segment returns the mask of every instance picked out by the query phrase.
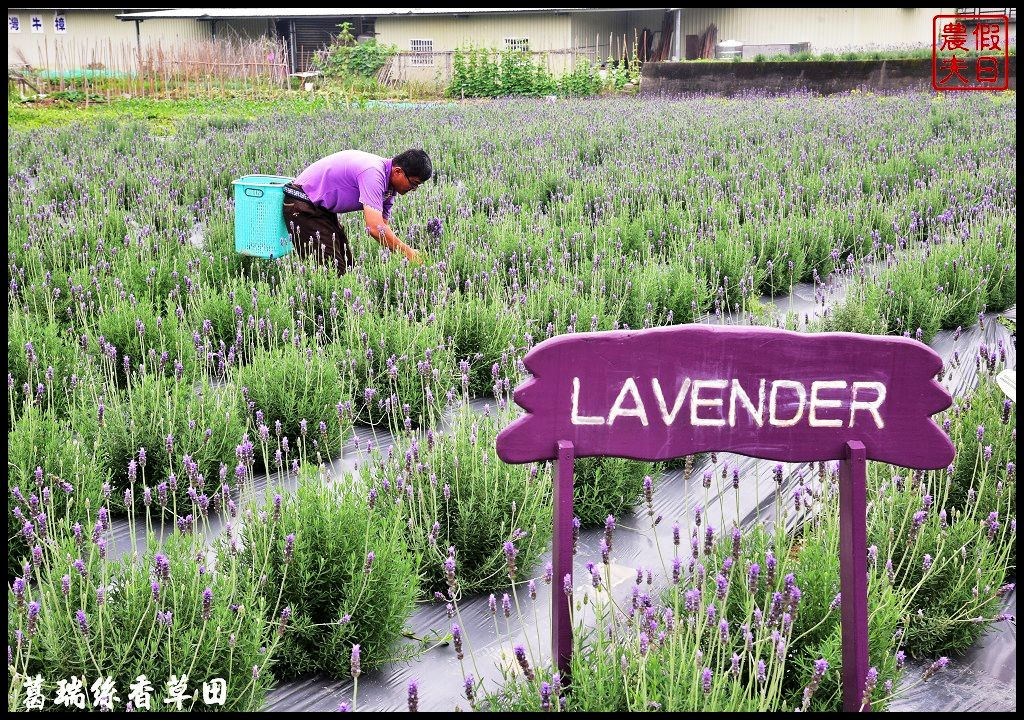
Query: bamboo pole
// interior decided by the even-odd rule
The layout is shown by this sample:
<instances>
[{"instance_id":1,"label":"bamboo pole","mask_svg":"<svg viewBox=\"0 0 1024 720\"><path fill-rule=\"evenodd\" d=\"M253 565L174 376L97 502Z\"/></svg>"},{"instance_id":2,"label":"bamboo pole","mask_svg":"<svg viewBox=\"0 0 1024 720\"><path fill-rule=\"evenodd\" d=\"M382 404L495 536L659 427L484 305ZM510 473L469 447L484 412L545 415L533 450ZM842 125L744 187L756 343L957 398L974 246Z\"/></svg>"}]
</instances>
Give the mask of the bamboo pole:
<instances>
[{"instance_id":1,"label":"bamboo pole","mask_svg":"<svg viewBox=\"0 0 1024 720\"><path fill-rule=\"evenodd\" d=\"M80 63L80 65L85 65L82 67L83 77L83 85L85 97L85 105L87 109L89 105L89 78L88 74L90 70L88 67L88 63ZM84 55L86 48L76 45L76 49L80 55Z\"/></svg>"},{"instance_id":2,"label":"bamboo pole","mask_svg":"<svg viewBox=\"0 0 1024 720\"><path fill-rule=\"evenodd\" d=\"M110 73L109 55L105 51L102 40L100 42L100 49L101 57L106 59L103 62L105 68L107 68ZM112 74L109 81L106 85L106 91L105 91L107 103L109 104L111 96L111 85L114 83L115 79ZM108 38L108 44L109 42L109 36Z\"/></svg>"}]
</instances>

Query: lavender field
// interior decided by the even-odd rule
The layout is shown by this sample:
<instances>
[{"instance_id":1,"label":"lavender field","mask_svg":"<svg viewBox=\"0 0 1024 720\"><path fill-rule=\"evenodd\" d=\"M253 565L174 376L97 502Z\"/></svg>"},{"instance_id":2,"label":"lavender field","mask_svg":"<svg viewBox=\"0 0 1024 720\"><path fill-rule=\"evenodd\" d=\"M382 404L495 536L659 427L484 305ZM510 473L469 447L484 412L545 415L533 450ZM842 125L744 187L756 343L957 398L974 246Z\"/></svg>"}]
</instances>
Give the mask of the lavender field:
<instances>
[{"instance_id":1,"label":"lavender field","mask_svg":"<svg viewBox=\"0 0 1024 720\"><path fill-rule=\"evenodd\" d=\"M612 458L578 461L576 587L563 588L550 569L552 468L503 464L494 453L495 436L520 412L511 401L528 349L556 334L698 322L902 335L930 344L947 362L940 379L955 397L952 409L938 417L958 453L947 470L923 472L869 464L870 706L903 710L921 683L938 684L985 632L1016 621L1005 612L1015 579L1015 409L992 378L1015 363L1016 241L1016 95L929 95L490 102L404 109L343 107L246 120L196 117L161 131L135 119L9 133L8 245L9 709L92 709L630 711L841 709L837 466L783 465L712 453L660 465ZM351 147L392 156L422 146L432 157L436 179L395 203L393 226L427 260L418 268L383 252L354 215L343 217L358 263L344 276L293 256L269 262L235 254L231 180L253 172L293 176L323 155ZM573 595L576 649L570 686L550 667L550 593Z\"/></svg>"}]
</instances>

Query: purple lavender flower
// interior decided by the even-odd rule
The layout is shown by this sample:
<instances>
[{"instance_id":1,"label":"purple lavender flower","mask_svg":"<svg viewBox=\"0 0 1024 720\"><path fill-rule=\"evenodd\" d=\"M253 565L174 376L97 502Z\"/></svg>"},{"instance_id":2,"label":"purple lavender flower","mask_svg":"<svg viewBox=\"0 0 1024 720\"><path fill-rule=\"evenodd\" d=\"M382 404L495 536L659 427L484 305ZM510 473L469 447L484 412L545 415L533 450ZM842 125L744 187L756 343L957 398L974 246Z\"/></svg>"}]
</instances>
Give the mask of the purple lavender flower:
<instances>
[{"instance_id":1,"label":"purple lavender flower","mask_svg":"<svg viewBox=\"0 0 1024 720\"><path fill-rule=\"evenodd\" d=\"M994 540L995 535L1000 525L998 521L998 512L992 511L987 519L988 535L989 540Z\"/></svg>"},{"instance_id":2,"label":"purple lavender flower","mask_svg":"<svg viewBox=\"0 0 1024 720\"><path fill-rule=\"evenodd\" d=\"M604 535L604 540L606 544L607 550L610 554L612 547L613 534L615 529L615 519L612 515L608 515L605 520Z\"/></svg>"},{"instance_id":3,"label":"purple lavender flower","mask_svg":"<svg viewBox=\"0 0 1024 720\"><path fill-rule=\"evenodd\" d=\"M353 678L358 678L361 673L360 654L360 644L354 644L351 652L350 665L351 669L350 673Z\"/></svg>"},{"instance_id":4,"label":"purple lavender flower","mask_svg":"<svg viewBox=\"0 0 1024 720\"><path fill-rule=\"evenodd\" d=\"M828 669L829 665L825 659L822 658L814 662L814 669L811 680L804 691L803 698L802 710L806 712L809 708L811 698L819 686L821 681Z\"/></svg>"},{"instance_id":5,"label":"purple lavender flower","mask_svg":"<svg viewBox=\"0 0 1024 720\"><path fill-rule=\"evenodd\" d=\"M705 667L702 672L702 689L705 694L709 694L711 690L713 678L713 674L711 668Z\"/></svg>"},{"instance_id":6,"label":"purple lavender flower","mask_svg":"<svg viewBox=\"0 0 1024 720\"><path fill-rule=\"evenodd\" d=\"M170 564L167 556L157 552L154 559L156 576L166 581L170 579Z\"/></svg>"},{"instance_id":7,"label":"purple lavender flower","mask_svg":"<svg viewBox=\"0 0 1024 720\"><path fill-rule=\"evenodd\" d=\"M518 551L512 542L508 542L506 541L503 546L503 550L506 558L507 566L507 573L510 579L514 580L516 572L516 556Z\"/></svg>"},{"instance_id":8,"label":"purple lavender flower","mask_svg":"<svg viewBox=\"0 0 1024 720\"><path fill-rule=\"evenodd\" d=\"M212 608L213 594L211 588L208 587L204 589L202 596L202 616L204 620L209 620L212 614ZM157 590L153 595L158 595L159 586L155 583Z\"/></svg>"},{"instance_id":9,"label":"purple lavender flower","mask_svg":"<svg viewBox=\"0 0 1024 720\"><path fill-rule=\"evenodd\" d=\"M878 669L872 666L867 672L865 680L864 690L861 705L863 707L869 705L871 696L877 685L878 675Z\"/></svg>"},{"instance_id":10,"label":"purple lavender flower","mask_svg":"<svg viewBox=\"0 0 1024 720\"><path fill-rule=\"evenodd\" d=\"M728 593L729 583L727 577L722 574L718 574L716 578L716 582L717 596L719 600L723 600Z\"/></svg>"},{"instance_id":11,"label":"purple lavender flower","mask_svg":"<svg viewBox=\"0 0 1024 720\"><path fill-rule=\"evenodd\" d=\"M409 681L408 688L408 706L409 712L418 712L418 681L414 679Z\"/></svg>"},{"instance_id":12,"label":"purple lavender flower","mask_svg":"<svg viewBox=\"0 0 1024 720\"><path fill-rule=\"evenodd\" d=\"M28 606L28 614L26 630L26 634L30 637L34 636L37 628L38 617L41 609L40 603L36 601L31 601Z\"/></svg>"},{"instance_id":13,"label":"purple lavender flower","mask_svg":"<svg viewBox=\"0 0 1024 720\"><path fill-rule=\"evenodd\" d=\"M295 538L295 533L289 533L285 539L284 558L285 564L290 563L293 557Z\"/></svg>"},{"instance_id":14,"label":"purple lavender flower","mask_svg":"<svg viewBox=\"0 0 1024 720\"><path fill-rule=\"evenodd\" d=\"M88 637L89 635L89 626L87 617L83 609L79 609L76 613L76 619L79 629L83 636Z\"/></svg>"},{"instance_id":15,"label":"purple lavender flower","mask_svg":"<svg viewBox=\"0 0 1024 720\"><path fill-rule=\"evenodd\" d=\"M521 645L515 645L513 649L514 654L528 682L532 682L534 679L534 674L530 666L525 652L525 648Z\"/></svg>"},{"instance_id":16,"label":"purple lavender flower","mask_svg":"<svg viewBox=\"0 0 1024 720\"><path fill-rule=\"evenodd\" d=\"M948 666L949 660L947 657L941 657L932 663L922 676L922 680L926 680L933 676L934 674Z\"/></svg>"},{"instance_id":17,"label":"purple lavender flower","mask_svg":"<svg viewBox=\"0 0 1024 720\"><path fill-rule=\"evenodd\" d=\"M752 563L749 568L748 573L748 587L750 594L754 594L758 591L759 583L760 566L756 563Z\"/></svg>"}]
</instances>

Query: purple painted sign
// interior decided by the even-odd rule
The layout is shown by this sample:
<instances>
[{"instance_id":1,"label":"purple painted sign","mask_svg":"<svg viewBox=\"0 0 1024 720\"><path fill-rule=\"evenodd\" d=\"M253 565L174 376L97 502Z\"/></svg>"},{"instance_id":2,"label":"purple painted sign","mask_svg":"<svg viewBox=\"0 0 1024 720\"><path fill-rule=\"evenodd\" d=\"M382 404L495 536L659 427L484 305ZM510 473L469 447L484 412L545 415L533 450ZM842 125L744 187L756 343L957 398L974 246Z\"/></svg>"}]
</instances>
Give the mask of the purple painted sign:
<instances>
[{"instance_id":1,"label":"purple painted sign","mask_svg":"<svg viewBox=\"0 0 1024 720\"><path fill-rule=\"evenodd\" d=\"M523 363L534 376L516 389L514 399L529 413L505 429L498 438L497 452L504 461L514 463L555 459L558 440L572 441L576 456L608 455L647 460L661 460L708 451L729 451L765 459L796 462L840 459L847 441L856 440L865 444L868 458L902 466L933 469L946 467L953 459L953 443L929 417L951 405L950 395L933 378L942 368L941 358L927 347L911 339L835 333L807 334L772 329L688 325L642 330L563 335L541 343L527 354Z\"/></svg>"},{"instance_id":2,"label":"purple painted sign","mask_svg":"<svg viewBox=\"0 0 1024 720\"><path fill-rule=\"evenodd\" d=\"M808 334L762 328L685 325L638 331L621 331L564 335L542 342L524 357L524 366L534 375L515 390L514 400L528 412L498 434L496 451L508 463L558 460L553 495L553 576L572 589L573 464L575 456L615 456L643 460L661 460L708 451L730 451L758 458L795 462L840 460L840 539L844 710L859 711L869 664L866 537L866 460L871 459L918 469L945 469L954 459L954 445L930 416L951 406L951 395L933 378L942 368L941 358L929 348L911 339L836 333ZM552 653L564 678L569 675L572 641L569 595L552 592Z\"/></svg>"}]
</instances>

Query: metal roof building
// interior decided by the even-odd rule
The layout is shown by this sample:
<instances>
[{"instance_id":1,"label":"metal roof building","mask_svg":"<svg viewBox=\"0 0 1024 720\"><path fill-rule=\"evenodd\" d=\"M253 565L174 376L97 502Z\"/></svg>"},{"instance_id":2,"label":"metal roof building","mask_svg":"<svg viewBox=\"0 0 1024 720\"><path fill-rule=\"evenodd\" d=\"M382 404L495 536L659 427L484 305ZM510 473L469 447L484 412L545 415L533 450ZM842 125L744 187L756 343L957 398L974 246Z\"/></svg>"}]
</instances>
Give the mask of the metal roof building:
<instances>
[{"instance_id":1,"label":"metal roof building","mask_svg":"<svg viewBox=\"0 0 1024 720\"><path fill-rule=\"evenodd\" d=\"M374 37L412 57L409 63L422 79L442 74L454 48L473 46L522 49L549 54L553 71L569 68L577 55L596 61L632 53L634 44L641 59L670 59L687 57L687 44L715 24L719 41L737 40L747 45L805 43L817 52L855 47L929 44L932 39L932 16L975 9L935 8L616 8L196 8L153 10L50 9L36 10L9 9L9 65L42 65L59 56L63 65L102 65L104 58L95 56L98 43L107 46L107 55L120 53L115 46L133 47L140 53L148 45L159 44L163 49L183 47L205 40L227 38L245 40L274 39L286 48L289 70L305 70L312 56L338 34L341 22L349 22L355 36ZM58 17L65 23L63 32L54 31ZM1011 9L1011 34L1015 34L1015 10Z\"/></svg>"}]
</instances>

